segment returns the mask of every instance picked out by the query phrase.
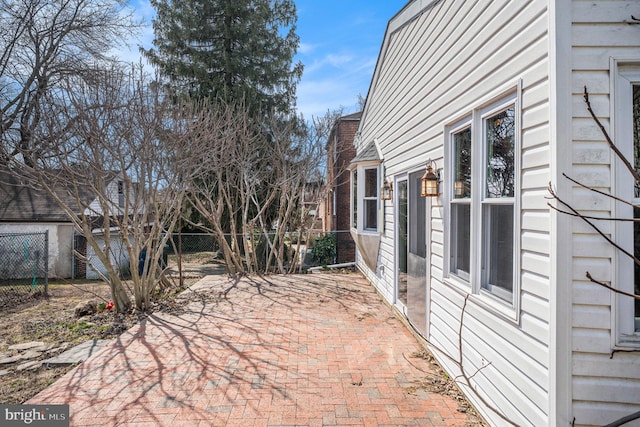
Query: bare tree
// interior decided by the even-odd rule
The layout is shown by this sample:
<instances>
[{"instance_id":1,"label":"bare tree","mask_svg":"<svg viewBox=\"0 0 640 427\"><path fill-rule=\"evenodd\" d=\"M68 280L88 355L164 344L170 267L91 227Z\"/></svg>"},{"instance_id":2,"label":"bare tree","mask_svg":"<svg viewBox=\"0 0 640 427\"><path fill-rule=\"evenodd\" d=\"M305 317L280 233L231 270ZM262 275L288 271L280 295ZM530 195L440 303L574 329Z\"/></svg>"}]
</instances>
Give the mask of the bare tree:
<instances>
[{"instance_id":1,"label":"bare tree","mask_svg":"<svg viewBox=\"0 0 640 427\"><path fill-rule=\"evenodd\" d=\"M129 259L133 287L132 291L137 309L148 310L151 294L158 284L166 283L159 260L179 217L184 193L183 178L190 163L186 158L189 154L184 148L182 122L140 68L129 70L116 67L107 70L99 68L59 83L67 95L62 99L56 96L46 97L46 114L32 131L39 144L38 152L22 151L25 162L11 161L10 170L31 185L50 194L66 212L84 236L104 269L103 278L109 282L116 309L122 312L130 309L131 301L118 265L119 258ZM70 204L62 193L74 195ZM138 259L143 259L142 268L138 269ZM81 258L87 254L77 253Z\"/></svg>"},{"instance_id":2,"label":"bare tree","mask_svg":"<svg viewBox=\"0 0 640 427\"><path fill-rule=\"evenodd\" d=\"M640 219L636 218L622 218L596 217L583 214L572 206L556 193L550 184L549 186L550 198L556 201L561 207L549 203L550 207L566 214L579 218L587 224L597 233L623 255L633 260L635 266L640 266L640 261L635 254L625 249L621 246L598 226L598 221L625 222L638 222ZM640 175L628 159L620 151L592 109L587 89L585 86L584 91L584 99L588 111L602 133L611 149L622 162L626 170L635 183L637 188L640 184ZM637 209L637 205L614 195L588 186L572 178L565 174L562 175L575 184L590 191L604 196L612 200L629 205ZM640 300L640 295L632 293L625 292L610 284L596 279L587 271L586 276L591 282L604 287L616 293Z\"/></svg>"},{"instance_id":3,"label":"bare tree","mask_svg":"<svg viewBox=\"0 0 640 427\"><path fill-rule=\"evenodd\" d=\"M229 273L233 276L240 274L273 271L283 273L296 270L297 260L291 247L301 241L290 241L290 236L300 236L304 229L304 221L300 221L306 185L313 179L322 176L321 169L324 158L324 141L316 127L302 128L300 119L271 115L262 125L260 131L256 131L243 104L212 103L209 99L194 106L189 138L191 149L200 155L199 167L194 168L188 193L191 204L208 222L199 226L217 237Z\"/></svg>"},{"instance_id":4,"label":"bare tree","mask_svg":"<svg viewBox=\"0 0 640 427\"><path fill-rule=\"evenodd\" d=\"M80 75L99 64L103 64L112 60L105 55L133 34L137 27L126 11L126 2L122 0L107 0L99 2L88 0L0 0L0 162L6 163L9 159L27 153L26 158L38 157L40 141L34 138L33 130L44 117L44 99L55 95L62 96L61 87L68 76Z\"/></svg>"}]
</instances>

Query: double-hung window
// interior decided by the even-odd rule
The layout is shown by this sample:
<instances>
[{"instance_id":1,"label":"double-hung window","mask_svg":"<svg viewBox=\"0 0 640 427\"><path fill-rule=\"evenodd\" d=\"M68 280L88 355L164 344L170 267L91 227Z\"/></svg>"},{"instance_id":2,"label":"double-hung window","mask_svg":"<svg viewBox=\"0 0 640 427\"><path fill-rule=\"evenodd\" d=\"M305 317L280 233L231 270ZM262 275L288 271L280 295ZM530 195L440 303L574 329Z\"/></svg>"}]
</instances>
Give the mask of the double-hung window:
<instances>
[{"instance_id":1,"label":"double-hung window","mask_svg":"<svg viewBox=\"0 0 640 427\"><path fill-rule=\"evenodd\" d=\"M635 170L640 173L640 63L615 62L613 71L615 91L612 116L614 117L615 124L613 137L616 144ZM640 345L640 301L624 295L617 295L617 331L616 345L626 346L631 345L636 346ZM635 263L633 259L619 251L616 255L618 260L618 271L612 285L626 293L640 294L640 266ZM640 187L620 160L616 160L615 170L616 176L616 196L640 207ZM640 259L640 222L616 222L617 242L624 250ZM616 217L640 219L640 209L621 202L616 205Z\"/></svg>"},{"instance_id":2,"label":"double-hung window","mask_svg":"<svg viewBox=\"0 0 640 427\"><path fill-rule=\"evenodd\" d=\"M379 164L373 165L358 165L353 169L351 177L351 188L352 228L359 232L377 232L379 228L380 191Z\"/></svg>"},{"instance_id":3,"label":"double-hung window","mask_svg":"<svg viewBox=\"0 0 640 427\"><path fill-rule=\"evenodd\" d=\"M358 173L357 169L352 172L351 179L351 208L352 228L357 229L358 227Z\"/></svg>"},{"instance_id":4,"label":"double-hung window","mask_svg":"<svg viewBox=\"0 0 640 427\"><path fill-rule=\"evenodd\" d=\"M514 276L513 271L515 253L514 248L514 204L515 170L515 137L516 133L515 106L512 104L505 109L483 118L483 147L485 151L482 161L485 179L481 212L482 266L481 284L483 288L506 300L511 301L513 297Z\"/></svg>"},{"instance_id":5,"label":"double-hung window","mask_svg":"<svg viewBox=\"0 0 640 427\"><path fill-rule=\"evenodd\" d=\"M448 269L449 277L455 277L457 282L468 286L473 293L488 293L510 304L514 304L514 290L516 281L514 270L517 257L515 234L515 201L517 169L516 152L518 133L517 110L515 95L485 108L480 108L472 111L469 119L449 129L448 134L449 177L448 204L450 218L448 239L449 245Z\"/></svg>"},{"instance_id":6,"label":"double-hung window","mask_svg":"<svg viewBox=\"0 0 640 427\"><path fill-rule=\"evenodd\" d=\"M471 128L469 126L452 134L454 188L450 211L451 219L451 257L450 264L452 273L467 281L469 280L471 261L471 196L472 190L471 159Z\"/></svg>"},{"instance_id":7,"label":"double-hung window","mask_svg":"<svg viewBox=\"0 0 640 427\"><path fill-rule=\"evenodd\" d=\"M369 231L376 231L378 226L378 170L378 166L366 168L364 170L364 176L363 221L363 229Z\"/></svg>"}]
</instances>

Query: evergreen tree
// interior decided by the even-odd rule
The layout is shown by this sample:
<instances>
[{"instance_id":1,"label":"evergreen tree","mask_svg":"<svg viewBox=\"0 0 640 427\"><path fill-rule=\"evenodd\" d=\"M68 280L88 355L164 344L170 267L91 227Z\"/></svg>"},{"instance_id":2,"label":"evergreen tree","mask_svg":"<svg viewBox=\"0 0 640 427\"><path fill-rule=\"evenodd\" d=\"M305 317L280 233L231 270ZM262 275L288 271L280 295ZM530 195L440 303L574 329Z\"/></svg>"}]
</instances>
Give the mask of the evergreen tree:
<instances>
[{"instance_id":1,"label":"evergreen tree","mask_svg":"<svg viewBox=\"0 0 640 427\"><path fill-rule=\"evenodd\" d=\"M150 0L158 12L153 24L155 35L154 48L142 51L152 64L156 65L167 80L168 89L177 96L187 96L197 99L220 99L228 102L241 100L251 112L270 111L289 113L295 104L295 89L302 73L302 64L292 62L300 40L295 32L297 16L294 0Z\"/></svg>"}]
</instances>

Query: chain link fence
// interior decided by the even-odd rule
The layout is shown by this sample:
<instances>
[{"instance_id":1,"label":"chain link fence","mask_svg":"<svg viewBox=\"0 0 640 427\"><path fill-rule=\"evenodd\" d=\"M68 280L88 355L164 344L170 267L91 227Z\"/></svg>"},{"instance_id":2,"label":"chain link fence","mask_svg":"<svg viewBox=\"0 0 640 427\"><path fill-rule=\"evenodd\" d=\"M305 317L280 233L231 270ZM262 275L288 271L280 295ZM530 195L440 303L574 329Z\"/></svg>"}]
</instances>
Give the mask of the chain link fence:
<instances>
[{"instance_id":1,"label":"chain link fence","mask_svg":"<svg viewBox=\"0 0 640 427\"><path fill-rule=\"evenodd\" d=\"M0 307L11 307L27 299L39 294L46 294L48 290L48 231L37 233L0 233Z\"/></svg>"},{"instance_id":2,"label":"chain link fence","mask_svg":"<svg viewBox=\"0 0 640 427\"><path fill-rule=\"evenodd\" d=\"M196 233L186 233L180 234L176 233L171 236L163 256L163 262L175 268L178 255L182 257L181 261L196 265L207 265L219 262L218 250L219 246L214 237L208 234ZM93 249L87 243L86 236L76 233L74 237L73 252L74 250L72 278L77 279L100 279L98 271L105 273L103 264L96 257ZM125 246L121 244L119 236L113 235L111 239L111 260L116 268L126 277L130 275L130 269L139 267L141 260L129 261ZM96 238L99 244L103 243L102 236Z\"/></svg>"},{"instance_id":3,"label":"chain link fence","mask_svg":"<svg viewBox=\"0 0 640 427\"><path fill-rule=\"evenodd\" d=\"M224 272L223 258L217 238L209 234L197 233L172 233L163 255L163 263L168 266L172 272L177 274L179 266L189 275L202 276ZM296 256L296 264L305 269L310 267L338 263L351 262L355 260L355 246L349 232L329 232L334 239L327 241L323 232L294 232L285 234L286 250L284 264L290 264ZM74 278L96 279L95 270L102 268L95 256L92 256L92 249L88 248L85 236L78 234L74 236L74 251L84 256L82 257L74 256ZM256 234L244 236L248 248L255 253L259 266L264 266L269 258L270 248L265 236L261 232ZM132 268L139 268L141 260L129 261L123 245L118 244L117 237L112 237L112 262L126 277ZM315 255L313 247L319 244L323 245L322 252L316 248ZM269 235L270 240L274 238L275 233ZM85 260L89 258L89 266Z\"/></svg>"}]
</instances>

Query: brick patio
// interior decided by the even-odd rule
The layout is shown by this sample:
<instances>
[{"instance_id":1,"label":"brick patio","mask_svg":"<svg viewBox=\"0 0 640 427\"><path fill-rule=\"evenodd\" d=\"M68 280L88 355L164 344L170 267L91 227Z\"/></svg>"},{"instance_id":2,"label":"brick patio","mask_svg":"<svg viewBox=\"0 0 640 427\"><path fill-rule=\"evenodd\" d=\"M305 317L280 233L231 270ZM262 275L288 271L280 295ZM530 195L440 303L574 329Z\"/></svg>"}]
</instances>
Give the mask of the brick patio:
<instances>
[{"instance_id":1,"label":"brick patio","mask_svg":"<svg viewBox=\"0 0 640 427\"><path fill-rule=\"evenodd\" d=\"M194 287L194 300L182 314L155 314L33 398L27 403L70 404L72 426L128 425L133 426L395 426L465 426L468 422L467 415L458 411L455 399L422 390L415 391L415 382L431 369L425 360L411 356L422 348L365 279L357 274L318 274L243 279L237 283L223 276L208 276Z\"/></svg>"}]
</instances>

